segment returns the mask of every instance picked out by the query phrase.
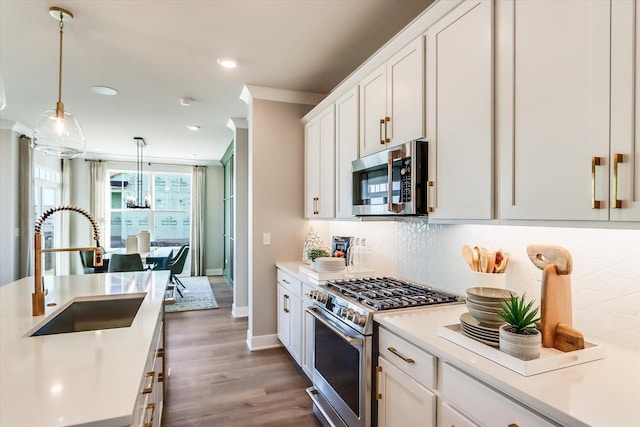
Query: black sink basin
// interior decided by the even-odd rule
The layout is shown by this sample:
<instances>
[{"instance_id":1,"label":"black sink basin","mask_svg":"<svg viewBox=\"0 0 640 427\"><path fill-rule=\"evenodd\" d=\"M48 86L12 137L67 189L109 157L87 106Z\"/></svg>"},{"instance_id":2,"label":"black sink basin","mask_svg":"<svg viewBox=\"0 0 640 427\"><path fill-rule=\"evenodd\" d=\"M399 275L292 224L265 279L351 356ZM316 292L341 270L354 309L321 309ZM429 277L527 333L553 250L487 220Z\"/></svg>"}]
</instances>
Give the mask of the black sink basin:
<instances>
[{"instance_id":1,"label":"black sink basin","mask_svg":"<svg viewBox=\"0 0 640 427\"><path fill-rule=\"evenodd\" d=\"M144 294L137 294L134 296L130 296L104 299L76 300L37 330L29 336L37 336L75 332L130 327L144 298Z\"/></svg>"}]
</instances>

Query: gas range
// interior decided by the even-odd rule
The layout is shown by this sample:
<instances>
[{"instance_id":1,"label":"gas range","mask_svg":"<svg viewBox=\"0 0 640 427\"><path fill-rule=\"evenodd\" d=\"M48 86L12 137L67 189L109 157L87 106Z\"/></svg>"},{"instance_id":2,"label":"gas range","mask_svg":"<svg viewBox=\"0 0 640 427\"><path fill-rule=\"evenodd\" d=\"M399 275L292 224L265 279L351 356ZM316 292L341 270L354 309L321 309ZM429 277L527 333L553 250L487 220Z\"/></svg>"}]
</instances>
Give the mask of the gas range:
<instances>
[{"instance_id":1,"label":"gas range","mask_svg":"<svg viewBox=\"0 0 640 427\"><path fill-rule=\"evenodd\" d=\"M435 305L460 303L464 300L456 295L452 294L414 283L389 277L346 279L328 281L317 290L311 292L310 297L315 300L314 304L329 312L355 330L365 335L373 334L373 316L375 312L398 309L421 307Z\"/></svg>"}]
</instances>

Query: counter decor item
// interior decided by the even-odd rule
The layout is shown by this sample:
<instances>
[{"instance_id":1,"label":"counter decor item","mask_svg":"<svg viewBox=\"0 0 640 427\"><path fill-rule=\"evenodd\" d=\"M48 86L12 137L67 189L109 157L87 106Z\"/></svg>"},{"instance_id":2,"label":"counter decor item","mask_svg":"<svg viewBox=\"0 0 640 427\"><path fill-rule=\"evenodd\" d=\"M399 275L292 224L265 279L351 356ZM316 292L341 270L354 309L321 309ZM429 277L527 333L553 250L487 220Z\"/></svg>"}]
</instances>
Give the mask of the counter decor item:
<instances>
[{"instance_id":1,"label":"counter decor item","mask_svg":"<svg viewBox=\"0 0 640 427\"><path fill-rule=\"evenodd\" d=\"M313 263L316 259L316 258L325 257L329 257L330 255L328 250L323 248L317 247L315 247L308 250L307 255L308 260Z\"/></svg>"},{"instance_id":2,"label":"counter decor item","mask_svg":"<svg viewBox=\"0 0 640 427\"><path fill-rule=\"evenodd\" d=\"M312 249L321 247L321 241L320 237L317 232L313 231L315 230L311 226L309 231L305 238L303 248L302 261L308 264L311 264L311 260L308 255L308 252Z\"/></svg>"},{"instance_id":3,"label":"counter decor item","mask_svg":"<svg viewBox=\"0 0 640 427\"><path fill-rule=\"evenodd\" d=\"M506 269L510 259L509 253L499 250L491 252L482 247L463 245L462 250L462 254L465 260L473 272L474 280L475 285L481 287L506 288Z\"/></svg>"},{"instance_id":4,"label":"counter decor item","mask_svg":"<svg viewBox=\"0 0 640 427\"><path fill-rule=\"evenodd\" d=\"M572 307L571 284L572 258L569 252L561 246L546 244L529 244L527 248L527 254L534 265L542 270L541 293L541 315L540 328L542 332L542 346L549 348L554 347L564 351L571 351L584 348L584 339L579 331L572 328Z\"/></svg>"},{"instance_id":5,"label":"counter decor item","mask_svg":"<svg viewBox=\"0 0 640 427\"><path fill-rule=\"evenodd\" d=\"M332 241L331 256L336 257L344 258L345 266L348 265L348 261L347 256L350 247L353 242L353 237L345 236L333 236Z\"/></svg>"},{"instance_id":6,"label":"counter decor item","mask_svg":"<svg viewBox=\"0 0 640 427\"><path fill-rule=\"evenodd\" d=\"M345 265L341 257L337 257L318 256L314 260L312 264L315 271L319 273L330 272L340 272L345 269Z\"/></svg>"},{"instance_id":7,"label":"counter decor item","mask_svg":"<svg viewBox=\"0 0 640 427\"><path fill-rule=\"evenodd\" d=\"M126 243L126 253L129 254L138 253L138 242L137 235L133 234L127 236Z\"/></svg>"},{"instance_id":8,"label":"counter decor item","mask_svg":"<svg viewBox=\"0 0 640 427\"><path fill-rule=\"evenodd\" d=\"M150 252L150 235L149 231L143 230L138 233L137 237L138 253L146 253Z\"/></svg>"},{"instance_id":9,"label":"counter decor item","mask_svg":"<svg viewBox=\"0 0 640 427\"><path fill-rule=\"evenodd\" d=\"M501 351L518 358L522 360L532 360L540 357L542 335L536 328L534 323L541 319L537 317L538 313L539 307L533 307L534 301L525 302L525 294L521 297L512 296L509 300L502 304L502 310L496 314L507 323L500 327L499 340L499 346Z\"/></svg>"}]
</instances>

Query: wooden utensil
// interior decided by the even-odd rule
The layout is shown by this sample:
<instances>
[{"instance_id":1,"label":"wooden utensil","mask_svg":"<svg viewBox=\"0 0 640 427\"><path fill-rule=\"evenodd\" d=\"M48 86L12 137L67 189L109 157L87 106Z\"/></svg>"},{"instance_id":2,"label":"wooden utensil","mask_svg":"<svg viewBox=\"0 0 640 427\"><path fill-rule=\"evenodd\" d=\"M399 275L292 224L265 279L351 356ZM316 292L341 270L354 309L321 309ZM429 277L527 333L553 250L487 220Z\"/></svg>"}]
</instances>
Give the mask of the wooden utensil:
<instances>
[{"instance_id":1,"label":"wooden utensil","mask_svg":"<svg viewBox=\"0 0 640 427\"><path fill-rule=\"evenodd\" d=\"M488 252L485 248L481 248L480 251L480 267L479 271L485 273L489 271L487 269L488 265L488 259L489 257Z\"/></svg>"},{"instance_id":2,"label":"wooden utensil","mask_svg":"<svg viewBox=\"0 0 640 427\"><path fill-rule=\"evenodd\" d=\"M542 269L540 324L542 331L542 347L554 347L557 324L562 323L568 327L572 326L571 276L572 264L571 256L567 250L556 245L536 244L527 246L527 252L531 260L537 267Z\"/></svg>"},{"instance_id":3,"label":"wooden utensil","mask_svg":"<svg viewBox=\"0 0 640 427\"><path fill-rule=\"evenodd\" d=\"M467 245L463 245L462 249L462 253L463 257L467 263L470 267L472 271L475 271L475 264L474 259L473 252L472 248Z\"/></svg>"},{"instance_id":4,"label":"wooden utensil","mask_svg":"<svg viewBox=\"0 0 640 427\"><path fill-rule=\"evenodd\" d=\"M583 334L579 331L563 323L557 323L555 330L555 338L553 347L561 351L566 352L578 350L585 348Z\"/></svg>"},{"instance_id":5,"label":"wooden utensil","mask_svg":"<svg viewBox=\"0 0 640 427\"><path fill-rule=\"evenodd\" d=\"M480 270L480 249L476 246L475 245L473 249L474 259L474 264L475 268L474 271L479 272Z\"/></svg>"},{"instance_id":6,"label":"wooden utensil","mask_svg":"<svg viewBox=\"0 0 640 427\"><path fill-rule=\"evenodd\" d=\"M496 251L496 263L494 269L495 273L504 273L509 262L510 257L509 253L500 251Z\"/></svg>"},{"instance_id":7,"label":"wooden utensil","mask_svg":"<svg viewBox=\"0 0 640 427\"><path fill-rule=\"evenodd\" d=\"M490 252L489 255L487 268L487 272L490 273L494 273L495 265L495 256L496 256L495 252Z\"/></svg>"}]
</instances>

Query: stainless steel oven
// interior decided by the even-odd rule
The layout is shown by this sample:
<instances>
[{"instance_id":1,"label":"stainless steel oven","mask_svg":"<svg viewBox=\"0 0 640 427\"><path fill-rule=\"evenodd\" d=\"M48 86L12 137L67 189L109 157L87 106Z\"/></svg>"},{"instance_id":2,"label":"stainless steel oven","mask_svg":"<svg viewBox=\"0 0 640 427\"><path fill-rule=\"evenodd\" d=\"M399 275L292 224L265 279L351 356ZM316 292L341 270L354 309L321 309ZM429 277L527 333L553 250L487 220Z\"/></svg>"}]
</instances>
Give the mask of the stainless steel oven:
<instances>
[{"instance_id":1,"label":"stainless steel oven","mask_svg":"<svg viewBox=\"0 0 640 427\"><path fill-rule=\"evenodd\" d=\"M372 337L365 335L334 319L323 311L311 307L306 310L314 317L314 350L313 387L307 391L314 402L314 410L321 413L317 416L325 425L334 426L364 427L370 425L371 413L371 371Z\"/></svg>"},{"instance_id":2,"label":"stainless steel oven","mask_svg":"<svg viewBox=\"0 0 640 427\"><path fill-rule=\"evenodd\" d=\"M457 296L410 282L386 277L380 278L350 279L329 281L309 294L315 303L306 310L314 319L314 349L313 386L306 390L314 404L314 412L323 425L338 427L368 427L375 423L375 402L372 390L373 366L375 354L374 313L383 310L402 309L429 305L459 303L463 301Z\"/></svg>"}]
</instances>

